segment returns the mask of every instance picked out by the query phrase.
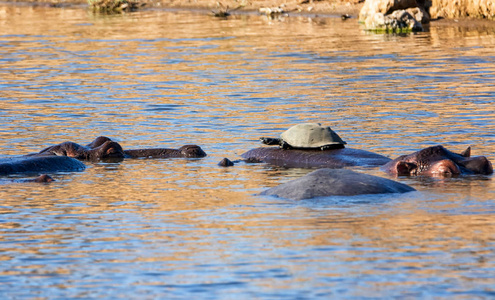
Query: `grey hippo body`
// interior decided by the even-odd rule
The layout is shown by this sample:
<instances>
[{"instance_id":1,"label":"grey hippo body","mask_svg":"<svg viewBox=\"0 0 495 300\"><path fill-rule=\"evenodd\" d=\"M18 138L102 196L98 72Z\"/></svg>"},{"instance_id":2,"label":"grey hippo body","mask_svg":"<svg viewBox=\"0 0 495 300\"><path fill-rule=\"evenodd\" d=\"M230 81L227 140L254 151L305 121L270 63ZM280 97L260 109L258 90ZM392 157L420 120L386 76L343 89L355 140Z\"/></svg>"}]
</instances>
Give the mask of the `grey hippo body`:
<instances>
[{"instance_id":1,"label":"grey hippo body","mask_svg":"<svg viewBox=\"0 0 495 300\"><path fill-rule=\"evenodd\" d=\"M0 176L6 176L12 174L20 174L18 173L31 174L51 173L60 172L70 172L81 171L85 169L85 164L74 158L64 156L42 155L32 155L28 156L21 156L0 158Z\"/></svg>"},{"instance_id":2,"label":"grey hippo body","mask_svg":"<svg viewBox=\"0 0 495 300\"><path fill-rule=\"evenodd\" d=\"M381 166L391 161L391 159L375 153L363 150L350 148L332 149L327 150L299 149L285 149L274 147L261 147L247 151L240 156L248 162L264 162L275 165L285 167L310 168L341 168L355 166Z\"/></svg>"},{"instance_id":3,"label":"grey hippo body","mask_svg":"<svg viewBox=\"0 0 495 300\"><path fill-rule=\"evenodd\" d=\"M299 200L331 196L351 196L369 194L403 193L416 190L407 185L388 179L366 174L356 172L346 169L333 169L323 168L312 172L302 177L269 189L261 193L261 195L267 195L294 200Z\"/></svg>"}]
</instances>

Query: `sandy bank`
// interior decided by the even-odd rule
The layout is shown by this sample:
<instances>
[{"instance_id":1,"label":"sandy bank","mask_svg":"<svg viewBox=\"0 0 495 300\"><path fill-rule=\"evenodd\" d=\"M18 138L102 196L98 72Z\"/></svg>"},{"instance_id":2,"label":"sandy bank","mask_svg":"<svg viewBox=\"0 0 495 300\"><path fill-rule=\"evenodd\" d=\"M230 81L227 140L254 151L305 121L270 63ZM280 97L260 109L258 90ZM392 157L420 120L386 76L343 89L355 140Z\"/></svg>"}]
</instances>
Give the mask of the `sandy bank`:
<instances>
[{"instance_id":1,"label":"sandy bank","mask_svg":"<svg viewBox=\"0 0 495 300\"><path fill-rule=\"evenodd\" d=\"M357 16L362 6L364 1L358 0L321 0L319 1L313 0L232 0L218 1L212 0L144 0L148 7L155 7L179 9L189 9L218 10L227 8L231 11L237 9L237 11L257 11L261 8L267 7L270 8L281 8L285 11L293 13L306 13L332 15L349 14L353 16ZM48 5L57 7L61 7L75 5L87 4L87 0L23 0L19 1L15 0L7 0L7 2L20 2L36 3L42 5Z\"/></svg>"},{"instance_id":2,"label":"sandy bank","mask_svg":"<svg viewBox=\"0 0 495 300\"><path fill-rule=\"evenodd\" d=\"M201 0L190 0L186 1L176 0L161 0L159 5L164 7L179 8L200 8L212 10L217 10L221 8L218 4L220 2L224 8L227 7L232 10L240 7L239 10L246 11L257 11L261 8L281 8L285 11L295 13L331 14L349 14L357 16L362 6L364 1L354 0L323 0L319 1L307 0L254 0L250 1L234 0L221 1Z\"/></svg>"}]
</instances>

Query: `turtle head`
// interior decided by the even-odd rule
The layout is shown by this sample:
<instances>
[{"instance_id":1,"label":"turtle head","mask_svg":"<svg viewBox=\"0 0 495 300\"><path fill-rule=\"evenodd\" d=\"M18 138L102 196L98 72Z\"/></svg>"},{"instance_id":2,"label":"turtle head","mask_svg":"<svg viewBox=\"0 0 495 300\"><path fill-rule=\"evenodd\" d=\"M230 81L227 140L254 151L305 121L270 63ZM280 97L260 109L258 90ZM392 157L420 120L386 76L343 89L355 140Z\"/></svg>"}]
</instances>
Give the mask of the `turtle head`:
<instances>
[{"instance_id":1,"label":"turtle head","mask_svg":"<svg viewBox=\"0 0 495 300\"><path fill-rule=\"evenodd\" d=\"M270 145L280 145L281 143L281 139L277 138L273 138L261 137L260 140L263 144Z\"/></svg>"}]
</instances>

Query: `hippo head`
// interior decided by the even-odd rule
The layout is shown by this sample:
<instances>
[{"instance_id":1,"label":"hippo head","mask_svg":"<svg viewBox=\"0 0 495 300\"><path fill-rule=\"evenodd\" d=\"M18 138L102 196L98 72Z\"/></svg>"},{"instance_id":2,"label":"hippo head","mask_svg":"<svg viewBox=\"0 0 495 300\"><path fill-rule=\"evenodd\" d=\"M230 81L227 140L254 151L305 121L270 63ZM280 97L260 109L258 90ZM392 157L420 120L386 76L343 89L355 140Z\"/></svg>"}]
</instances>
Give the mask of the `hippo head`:
<instances>
[{"instance_id":1,"label":"hippo head","mask_svg":"<svg viewBox=\"0 0 495 300\"><path fill-rule=\"evenodd\" d=\"M101 145L93 149L88 151L89 153L90 159L98 160L99 159L123 158L124 158L124 151L120 144L116 142L109 140L107 141L106 141Z\"/></svg>"},{"instance_id":2,"label":"hippo head","mask_svg":"<svg viewBox=\"0 0 495 300\"><path fill-rule=\"evenodd\" d=\"M42 174L44 175L41 175L33 179L34 182L47 183L54 181L54 179L50 176L46 174Z\"/></svg>"},{"instance_id":3,"label":"hippo head","mask_svg":"<svg viewBox=\"0 0 495 300\"><path fill-rule=\"evenodd\" d=\"M469 147L463 152L459 154L449 151L440 145L426 148L408 155L401 156L383 166L382 169L387 172L392 174L409 176L412 175L424 175L428 176L447 175L476 174L493 174L493 169L489 160L485 156L470 157L471 148Z\"/></svg>"},{"instance_id":4,"label":"hippo head","mask_svg":"<svg viewBox=\"0 0 495 300\"><path fill-rule=\"evenodd\" d=\"M201 158L207 156L207 155L199 146L195 145L184 145L178 149L181 155L182 156L186 158Z\"/></svg>"}]
</instances>

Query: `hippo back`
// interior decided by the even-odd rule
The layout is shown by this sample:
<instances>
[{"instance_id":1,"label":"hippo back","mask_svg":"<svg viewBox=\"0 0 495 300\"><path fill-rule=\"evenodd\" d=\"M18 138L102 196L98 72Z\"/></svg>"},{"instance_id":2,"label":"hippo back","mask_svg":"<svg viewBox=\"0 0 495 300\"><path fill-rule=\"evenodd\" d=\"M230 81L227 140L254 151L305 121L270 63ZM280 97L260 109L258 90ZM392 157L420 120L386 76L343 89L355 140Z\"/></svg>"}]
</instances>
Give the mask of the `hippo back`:
<instances>
[{"instance_id":1,"label":"hippo back","mask_svg":"<svg viewBox=\"0 0 495 300\"><path fill-rule=\"evenodd\" d=\"M42 173L65 172L81 171L85 169L85 164L76 159L65 156L43 155L34 155L32 156L21 156L4 158L0 158L0 176L4 176L19 173Z\"/></svg>"},{"instance_id":2,"label":"hippo back","mask_svg":"<svg viewBox=\"0 0 495 300\"><path fill-rule=\"evenodd\" d=\"M331 196L352 196L370 194L403 193L416 190L407 185L388 179L371 175L356 172L346 169L319 169L299 178L269 189L261 193L261 195L267 195L294 200L299 200Z\"/></svg>"},{"instance_id":3,"label":"hippo back","mask_svg":"<svg viewBox=\"0 0 495 300\"><path fill-rule=\"evenodd\" d=\"M384 156L371 152L363 150L348 148L324 150L325 151L317 150L282 149L274 147L259 147L251 150L241 155L246 160L266 162L274 165L286 167L311 168L340 168L354 166L380 166L385 164L391 160Z\"/></svg>"}]
</instances>

